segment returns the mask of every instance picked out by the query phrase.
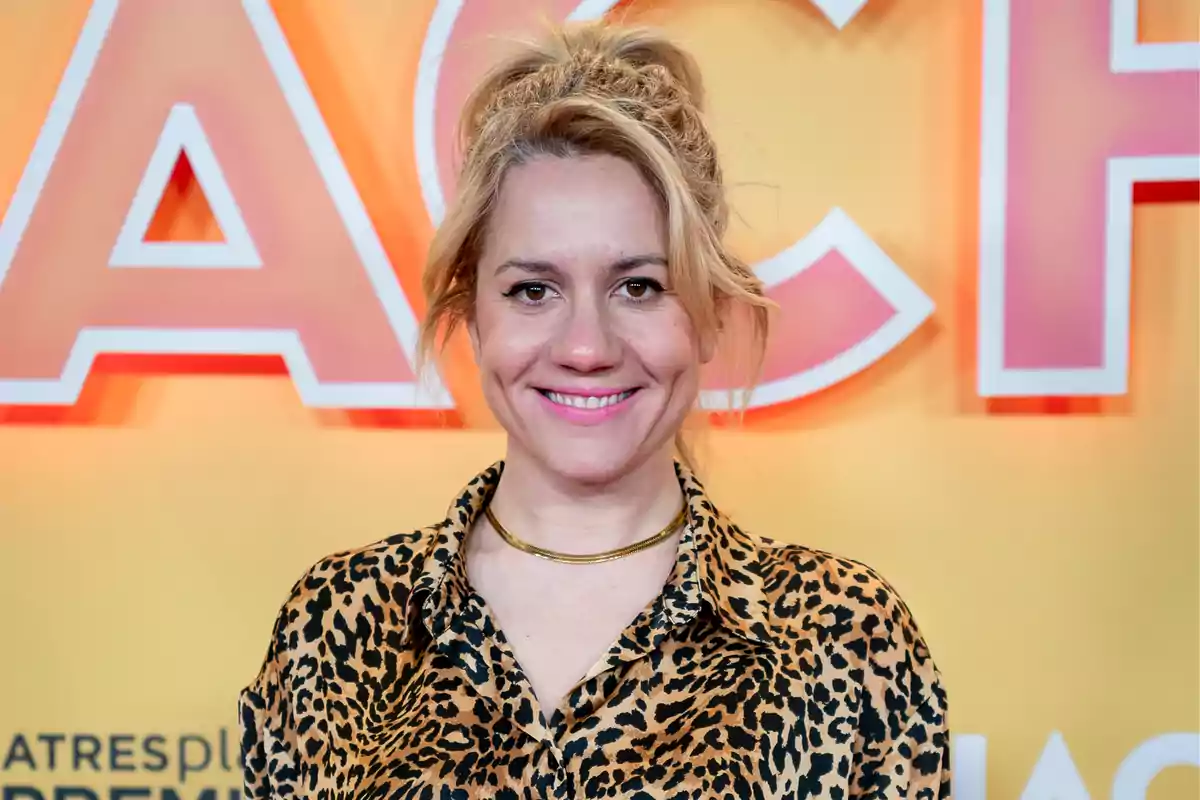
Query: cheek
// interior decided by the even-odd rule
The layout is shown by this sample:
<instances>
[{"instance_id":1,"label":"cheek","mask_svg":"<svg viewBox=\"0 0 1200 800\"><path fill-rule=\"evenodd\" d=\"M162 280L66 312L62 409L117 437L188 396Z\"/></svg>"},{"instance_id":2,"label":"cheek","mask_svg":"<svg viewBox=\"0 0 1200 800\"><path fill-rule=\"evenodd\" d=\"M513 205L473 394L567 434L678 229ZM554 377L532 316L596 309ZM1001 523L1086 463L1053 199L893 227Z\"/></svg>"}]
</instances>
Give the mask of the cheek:
<instances>
[{"instance_id":1,"label":"cheek","mask_svg":"<svg viewBox=\"0 0 1200 800\"><path fill-rule=\"evenodd\" d=\"M627 339L647 369L664 381L697 371L699 366L699 357L697 344L686 316L680 311L674 311L643 325Z\"/></svg>"},{"instance_id":2,"label":"cheek","mask_svg":"<svg viewBox=\"0 0 1200 800\"><path fill-rule=\"evenodd\" d=\"M499 309L489 304L477 304L474 332L478 365L481 372L503 379L516 375L528 368L536 359L543 349L546 336L538 325L519 313L514 313L509 309Z\"/></svg>"}]
</instances>

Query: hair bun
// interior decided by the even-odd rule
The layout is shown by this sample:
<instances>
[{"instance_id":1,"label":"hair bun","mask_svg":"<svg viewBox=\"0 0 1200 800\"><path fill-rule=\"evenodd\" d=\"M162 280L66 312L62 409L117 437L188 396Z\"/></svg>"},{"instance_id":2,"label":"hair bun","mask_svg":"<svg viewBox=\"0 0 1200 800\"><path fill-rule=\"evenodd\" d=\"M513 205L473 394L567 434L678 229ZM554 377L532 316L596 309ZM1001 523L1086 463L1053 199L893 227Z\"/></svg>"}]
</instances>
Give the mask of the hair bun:
<instances>
[{"instance_id":1,"label":"hair bun","mask_svg":"<svg viewBox=\"0 0 1200 800\"><path fill-rule=\"evenodd\" d=\"M693 57L660 33L650 28L636 27L623 28L606 26L601 23L586 23L578 26L560 29L558 36L563 52L571 54L572 60L593 61L616 66L624 65L638 72L653 74L677 91L682 91L694 106L702 108L704 101L704 90L700 71Z\"/></svg>"},{"instance_id":2,"label":"hair bun","mask_svg":"<svg viewBox=\"0 0 1200 800\"><path fill-rule=\"evenodd\" d=\"M601 21L558 26L539 39L521 42L519 50L501 61L481 82L467 102L461 121L460 144L467 151L490 120L507 115L522 115L556 101L585 97L619 106L624 112L646 121L652 116L659 125L670 129L682 114L693 118L703 111L704 90L699 67L689 54L658 31L649 28L612 26Z\"/></svg>"}]
</instances>

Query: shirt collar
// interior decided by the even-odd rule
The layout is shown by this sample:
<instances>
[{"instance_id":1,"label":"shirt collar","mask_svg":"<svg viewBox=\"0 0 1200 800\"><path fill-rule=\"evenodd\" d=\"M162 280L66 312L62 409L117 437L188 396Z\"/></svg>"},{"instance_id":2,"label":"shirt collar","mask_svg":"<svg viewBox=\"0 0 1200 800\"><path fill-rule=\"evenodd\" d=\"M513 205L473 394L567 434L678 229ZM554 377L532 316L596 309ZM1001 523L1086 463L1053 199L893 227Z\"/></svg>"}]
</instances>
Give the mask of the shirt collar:
<instances>
[{"instance_id":1,"label":"shirt collar","mask_svg":"<svg viewBox=\"0 0 1200 800\"><path fill-rule=\"evenodd\" d=\"M703 605L724 626L745 640L760 644L770 644L770 608L763 589L764 577L759 544L722 514L709 499L700 481L689 468L676 460L675 469L687 507L685 528L679 540L676 566L664 587L663 604L671 624L683 625L695 617ZM409 600L410 625L422 623L435 640L450 630L456 611L462 608L470 592L460 546L493 494L505 466L500 460L473 478L451 505L444 520L432 528L432 538L418 566Z\"/></svg>"}]
</instances>

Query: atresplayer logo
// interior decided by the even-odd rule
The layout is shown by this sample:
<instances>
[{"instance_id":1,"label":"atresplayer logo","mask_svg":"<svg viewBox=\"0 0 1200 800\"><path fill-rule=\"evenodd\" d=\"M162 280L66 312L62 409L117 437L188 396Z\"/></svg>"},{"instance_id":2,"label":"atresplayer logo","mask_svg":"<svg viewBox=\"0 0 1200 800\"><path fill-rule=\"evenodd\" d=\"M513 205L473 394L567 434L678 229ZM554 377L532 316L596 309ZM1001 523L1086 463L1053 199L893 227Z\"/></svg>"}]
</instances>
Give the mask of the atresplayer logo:
<instances>
[{"instance_id":1,"label":"atresplayer logo","mask_svg":"<svg viewBox=\"0 0 1200 800\"><path fill-rule=\"evenodd\" d=\"M150 733L146 734L118 733L105 734L49 732L13 734L9 739L0 738L0 800L133 800L137 798L159 798L163 800L242 800L238 733L223 728L215 735ZM46 789L45 781L57 783Z\"/></svg>"},{"instance_id":2,"label":"atresplayer logo","mask_svg":"<svg viewBox=\"0 0 1200 800\"><path fill-rule=\"evenodd\" d=\"M103 353L270 355L282 357L304 403L339 408L449 408L454 401L436 376L421 383L412 369L418 323L267 0L159 0L94 2L0 229L0 404L67 405L76 401L96 357ZM1024 0L985 0L984 96L981 182L979 391L985 395L1113 394L1126 391L1130 212L1134 184L1198 179L1196 95L1200 47L1194 44L1149 45L1136 42L1136 0L1071 6ZM784 309L784 329L810 305L842 304L855 310L844 327L801 339L780 336L769 357L765 379L749 400L754 407L783 403L835 384L882 358L932 313L932 302L843 210L835 209L806 237L756 268ZM455 38L518 18L520 0L440 0L431 19L417 78L414 130L422 198L436 225L451 181L445 135L472 70ZM1058 54L1055 68L1096 89L1104 114L1073 125L1071 107L1038 101L1042 88L1013 66L1038 62L1033 31L1051 17L1085 33L1077 62ZM219 242L152 242L145 234L181 152L186 156L225 239ZM1040 189L1034 168L1048 159L1067 159L1104 191L1080 187L1081 222L1065 232L1080 258L1061 259L1062 235L1038 237ZM1134 748L1114 771L1112 795L1119 800L1141 798L1156 774L1171 765L1200 766L1200 734L1168 732ZM1089 798L1063 737L1051 733L1021 796L1028 798ZM955 739L956 798L985 798L986 738L965 733ZM46 791L5 785L3 798L91 798L102 793L69 785ZM867 0L812 0L838 28L850 23ZM579 19L606 13L614 2L554 0L562 16ZM1058 269L1060 294L1047 303L1037 276ZM45 771L45 760L15 758L12 739L4 767ZM719 409L727 400L719 384L709 384L704 402ZM152 789L111 789L110 797L150 797ZM1114 122L1133 113L1140 127L1133 131ZM1072 136L1030 135L1067 128Z\"/></svg>"}]
</instances>

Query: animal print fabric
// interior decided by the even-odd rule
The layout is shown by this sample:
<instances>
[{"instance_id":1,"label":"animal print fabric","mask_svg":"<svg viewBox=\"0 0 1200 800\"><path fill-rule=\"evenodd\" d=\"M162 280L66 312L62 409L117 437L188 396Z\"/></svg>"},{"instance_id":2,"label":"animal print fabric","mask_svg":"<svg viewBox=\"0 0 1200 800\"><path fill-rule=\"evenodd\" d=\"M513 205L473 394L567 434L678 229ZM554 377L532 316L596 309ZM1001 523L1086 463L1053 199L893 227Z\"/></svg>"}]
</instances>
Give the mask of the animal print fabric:
<instances>
[{"instance_id":1,"label":"animal print fabric","mask_svg":"<svg viewBox=\"0 0 1200 800\"><path fill-rule=\"evenodd\" d=\"M460 546L500 479L503 461L474 477L439 524L321 559L298 580L278 615L261 670L238 697L245 796L256 798L380 799L683 798L950 798L951 775L946 697L939 672L907 607L885 580L865 565L803 546L779 545L744 532L715 508L697 478L681 464L675 465L688 508L674 569L659 596L636 618L547 720L538 712L532 690L483 600L468 583Z\"/></svg>"}]
</instances>

